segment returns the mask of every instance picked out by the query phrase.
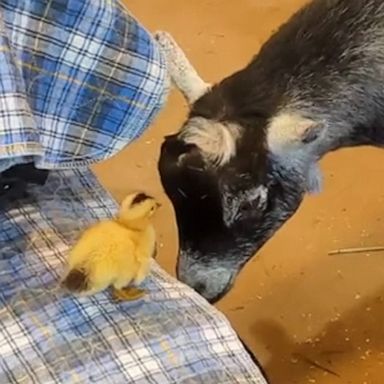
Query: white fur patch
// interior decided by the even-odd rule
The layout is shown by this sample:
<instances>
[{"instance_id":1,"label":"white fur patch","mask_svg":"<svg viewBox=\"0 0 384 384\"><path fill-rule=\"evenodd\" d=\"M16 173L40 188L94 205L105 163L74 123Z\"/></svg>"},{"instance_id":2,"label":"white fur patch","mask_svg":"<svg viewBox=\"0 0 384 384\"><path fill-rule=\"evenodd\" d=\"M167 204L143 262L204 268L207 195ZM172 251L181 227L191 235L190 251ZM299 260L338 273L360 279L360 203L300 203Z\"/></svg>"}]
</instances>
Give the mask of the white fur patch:
<instances>
[{"instance_id":1,"label":"white fur patch","mask_svg":"<svg viewBox=\"0 0 384 384\"><path fill-rule=\"evenodd\" d=\"M268 146L272 152L281 152L282 149L293 146L296 144L302 144L301 141L303 136L308 129L317 124L315 121L303 117L295 113L283 112L272 118L267 129L267 140Z\"/></svg>"},{"instance_id":2,"label":"white fur patch","mask_svg":"<svg viewBox=\"0 0 384 384\"><path fill-rule=\"evenodd\" d=\"M268 191L267 187L263 185L261 185L249 191L248 198L250 200L254 200L259 199L258 204L258 209L264 209L267 203Z\"/></svg>"},{"instance_id":3,"label":"white fur patch","mask_svg":"<svg viewBox=\"0 0 384 384\"><path fill-rule=\"evenodd\" d=\"M238 219L244 214L240 210L241 206L246 203L249 203L253 209L257 210L264 211L267 201L268 194L268 190L266 186L262 185L256 187L249 190L238 193L235 197L232 193L222 193L223 213L223 220L226 226L229 227ZM257 201L257 205L251 204Z\"/></svg>"},{"instance_id":4,"label":"white fur patch","mask_svg":"<svg viewBox=\"0 0 384 384\"><path fill-rule=\"evenodd\" d=\"M188 121L180 133L179 136L185 143L196 145L201 151L205 159L212 165L217 166L221 166L228 162L236 153L236 143L241 131L241 127L235 124L226 124L199 117L194 117Z\"/></svg>"},{"instance_id":5,"label":"white fur patch","mask_svg":"<svg viewBox=\"0 0 384 384\"><path fill-rule=\"evenodd\" d=\"M155 37L159 44L166 59L170 77L176 87L184 96L189 104L192 104L209 90L211 86L211 84L205 82L198 74L187 58L183 51L170 34L166 32L159 31L155 33Z\"/></svg>"}]
</instances>

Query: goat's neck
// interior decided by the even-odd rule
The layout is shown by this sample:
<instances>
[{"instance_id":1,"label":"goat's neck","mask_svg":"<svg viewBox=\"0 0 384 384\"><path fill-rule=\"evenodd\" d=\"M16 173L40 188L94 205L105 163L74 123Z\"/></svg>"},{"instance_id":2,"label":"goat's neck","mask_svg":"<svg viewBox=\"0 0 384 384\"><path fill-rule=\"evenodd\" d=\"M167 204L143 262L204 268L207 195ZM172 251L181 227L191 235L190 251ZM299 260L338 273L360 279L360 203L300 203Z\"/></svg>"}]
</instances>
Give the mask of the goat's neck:
<instances>
[{"instance_id":1,"label":"goat's neck","mask_svg":"<svg viewBox=\"0 0 384 384\"><path fill-rule=\"evenodd\" d=\"M276 156L276 160L285 168L294 170L302 174L306 182L306 189L309 193L320 192L322 184L322 176L319 168L317 164L320 159L328 153L342 148L367 145L378 147L384 147L384 128L379 125L372 127L360 126L352 128L340 128L340 126L333 130L331 124L325 136L317 142L309 145L303 145L301 148Z\"/></svg>"}]
</instances>

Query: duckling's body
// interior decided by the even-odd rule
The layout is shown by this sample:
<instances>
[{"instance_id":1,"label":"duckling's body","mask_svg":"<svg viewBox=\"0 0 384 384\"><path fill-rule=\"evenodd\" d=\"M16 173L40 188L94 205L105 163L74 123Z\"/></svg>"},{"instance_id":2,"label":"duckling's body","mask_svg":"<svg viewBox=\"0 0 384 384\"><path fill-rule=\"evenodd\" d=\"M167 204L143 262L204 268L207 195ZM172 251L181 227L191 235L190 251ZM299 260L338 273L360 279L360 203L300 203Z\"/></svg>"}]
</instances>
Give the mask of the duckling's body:
<instances>
[{"instance_id":1,"label":"duckling's body","mask_svg":"<svg viewBox=\"0 0 384 384\"><path fill-rule=\"evenodd\" d=\"M150 220L158 205L151 197L143 194L132 194L125 199L116 218L102 221L92 226L84 232L75 246L71 250L68 261L69 271L62 284L70 291L83 295L91 295L101 291L111 286L115 289L115 296L120 299L129 299L129 290L123 290L132 284L139 285L149 273L151 257L156 253L156 234ZM136 292L133 296L137 296L138 290L130 292Z\"/></svg>"}]
</instances>

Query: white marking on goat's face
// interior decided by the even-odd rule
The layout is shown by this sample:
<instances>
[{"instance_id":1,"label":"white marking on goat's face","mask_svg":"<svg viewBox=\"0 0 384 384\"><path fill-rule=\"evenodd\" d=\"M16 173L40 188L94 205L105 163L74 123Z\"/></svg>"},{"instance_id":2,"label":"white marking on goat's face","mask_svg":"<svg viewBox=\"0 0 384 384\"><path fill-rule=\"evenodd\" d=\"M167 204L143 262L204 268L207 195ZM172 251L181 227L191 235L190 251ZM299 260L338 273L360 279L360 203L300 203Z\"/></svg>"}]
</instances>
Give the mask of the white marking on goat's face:
<instances>
[{"instance_id":1,"label":"white marking on goat's face","mask_svg":"<svg viewBox=\"0 0 384 384\"><path fill-rule=\"evenodd\" d=\"M257 213L256 211L263 212L266 206L268 194L268 189L263 185L244 191L237 191L235 195L231 192L224 191L222 194L223 220L226 226L229 227L237 221L247 216Z\"/></svg>"},{"instance_id":2,"label":"white marking on goat's face","mask_svg":"<svg viewBox=\"0 0 384 384\"><path fill-rule=\"evenodd\" d=\"M272 153L279 154L283 153L288 150L302 148L307 144L316 140L320 135L324 127L324 124L315 121L304 117L297 113L291 112L281 112L270 120L267 129L267 140L268 146Z\"/></svg>"},{"instance_id":3,"label":"white marking on goat's face","mask_svg":"<svg viewBox=\"0 0 384 384\"><path fill-rule=\"evenodd\" d=\"M236 153L236 145L241 133L241 127L237 124L217 122L200 117L194 117L189 120L179 134L179 138L188 144L193 144L197 146L201 152L205 161L212 166L221 166L227 163Z\"/></svg>"},{"instance_id":4,"label":"white marking on goat's face","mask_svg":"<svg viewBox=\"0 0 384 384\"><path fill-rule=\"evenodd\" d=\"M177 166L181 167L183 165L183 161L187 156L187 154L181 154L177 159Z\"/></svg>"}]
</instances>

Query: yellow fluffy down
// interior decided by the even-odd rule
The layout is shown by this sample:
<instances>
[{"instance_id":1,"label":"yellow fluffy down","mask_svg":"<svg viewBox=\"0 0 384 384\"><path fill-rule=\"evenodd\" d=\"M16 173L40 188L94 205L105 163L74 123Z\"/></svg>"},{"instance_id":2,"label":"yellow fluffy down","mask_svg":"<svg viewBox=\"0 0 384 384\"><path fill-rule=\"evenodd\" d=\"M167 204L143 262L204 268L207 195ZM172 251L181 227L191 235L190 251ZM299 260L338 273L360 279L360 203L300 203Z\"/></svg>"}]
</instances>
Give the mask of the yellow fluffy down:
<instances>
[{"instance_id":1,"label":"yellow fluffy down","mask_svg":"<svg viewBox=\"0 0 384 384\"><path fill-rule=\"evenodd\" d=\"M88 229L83 233L78 242L71 250L68 261L69 271L62 284L69 290L84 295L91 295L112 286L118 290L132 283L139 284L143 281L149 272L150 260L154 253L156 244L155 233L151 224L140 230L131 230L115 220L107 220L98 223ZM75 275L84 281L73 285L73 279Z\"/></svg>"}]
</instances>

